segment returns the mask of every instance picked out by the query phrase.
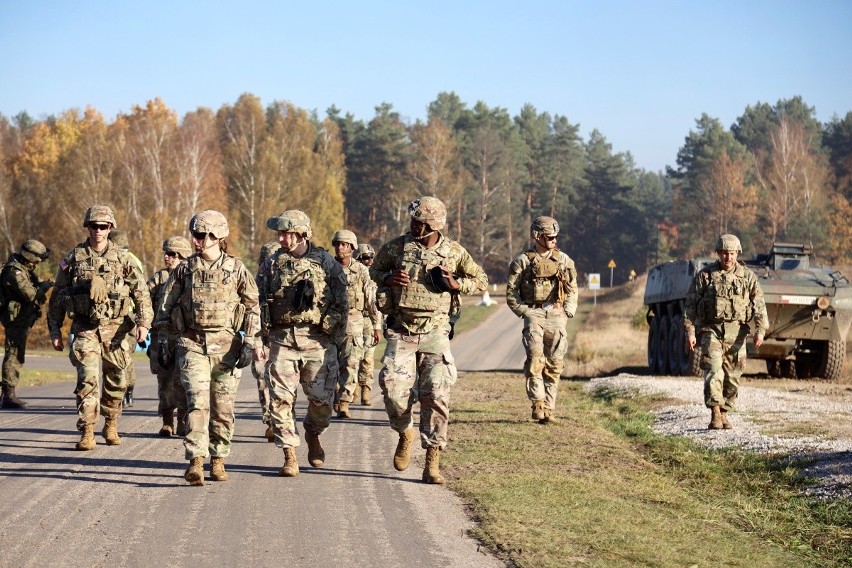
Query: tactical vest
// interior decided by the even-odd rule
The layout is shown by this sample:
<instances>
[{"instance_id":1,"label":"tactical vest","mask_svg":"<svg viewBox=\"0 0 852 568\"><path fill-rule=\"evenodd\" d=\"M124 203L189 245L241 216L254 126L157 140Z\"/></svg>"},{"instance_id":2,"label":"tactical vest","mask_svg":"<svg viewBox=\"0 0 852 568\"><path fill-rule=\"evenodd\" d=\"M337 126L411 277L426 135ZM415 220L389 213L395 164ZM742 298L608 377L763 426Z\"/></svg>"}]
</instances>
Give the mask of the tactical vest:
<instances>
[{"instance_id":1,"label":"tactical vest","mask_svg":"<svg viewBox=\"0 0 852 568\"><path fill-rule=\"evenodd\" d=\"M188 258L184 278L183 292L179 301L184 327L201 331L218 331L226 329L239 330L242 325L245 308L241 302L237 289L238 285L237 276L238 269L235 258L226 254L224 260L213 268L206 268L198 255ZM178 330L182 330L179 322L173 322Z\"/></svg>"},{"instance_id":2,"label":"tactical vest","mask_svg":"<svg viewBox=\"0 0 852 568\"><path fill-rule=\"evenodd\" d=\"M554 249L550 256L546 258L540 256L534 251L524 252L530 264L525 269L520 282L519 291L522 302L526 304L535 304L558 301L559 275L560 269L558 261L560 255L558 249Z\"/></svg>"},{"instance_id":3,"label":"tactical vest","mask_svg":"<svg viewBox=\"0 0 852 568\"><path fill-rule=\"evenodd\" d=\"M156 314L164 299L165 284L168 280L170 274L168 270L164 269L161 269L153 275L149 282L153 283L153 286L149 286L153 309Z\"/></svg>"},{"instance_id":4,"label":"tactical vest","mask_svg":"<svg viewBox=\"0 0 852 568\"><path fill-rule=\"evenodd\" d=\"M69 272L71 285L65 289L65 308L69 318L86 319L94 323L99 323L121 319L132 312L132 300L130 296L130 289L125 280L124 267L118 249L111 245L103 254L99 255L89 247L76 247L71 254ZM105 282L108 293L107 301L98 303L93 302L90 297L91 283L95 275L102 277Z\"/></svg>"},{"instance_id":5,"label":"tactical vest","mask_svg":"<svg viewBox=\"0 0 852 568\"><path fill-rule=\"evenodd\" d=\"M326 276L320 253L322 249L310 245L310 250L304 256L297 258L283 252L276 255L271 264L270 294L267 298L270 322L272 326L315 324L319 324L322 316L321 303L325 293L326 283Z\"/></svg>"},{"instance_id":6,"label":"tactical vest","mask_svg":"<svg viewBox=\"0 0 852 568\"><path fill-rule=\"evenodd\" d=\"M699 304L699 316L701 321L705 322L736 321L747 322L750 318L750 304L749 291L744 277L735 273L741 269L737 267L730 273L719 271L710 273L707 287Z\"/></svg>"},{"instance_id":7,"label":"tactical vest","mask_svg":"<svg viewBox=\"0 0 852 568\"><path fill-rule=\"evenodd\" d=\"M398 262L398 267L407 272L412 280L407 286L395 286L391 287L394 303L402 311L427 312L449 313L452 300L450 292L439 292L432 284L427 271L436 266L447 266L447 258L451 254L450 240L444 239L440 245L431 249L420 247L415 241L410 240L405 243L402 254ZM456 266L448 266L452 272Z\"/></svg>"},{"instance_id":8,"label":"tactical vest","mask_svg":"<svg viewBox=\"0 0 852 568\"><path fill-rule=\"evenodd\" d=\"M347 293L348 305L350 312L363 312L366 306L363 290L363 273L357 269L357 265L352 264L348 267L344 267L344 272L347 278ZM353 263L358 262L353 260Z\"/></svg>"}]
</instances>

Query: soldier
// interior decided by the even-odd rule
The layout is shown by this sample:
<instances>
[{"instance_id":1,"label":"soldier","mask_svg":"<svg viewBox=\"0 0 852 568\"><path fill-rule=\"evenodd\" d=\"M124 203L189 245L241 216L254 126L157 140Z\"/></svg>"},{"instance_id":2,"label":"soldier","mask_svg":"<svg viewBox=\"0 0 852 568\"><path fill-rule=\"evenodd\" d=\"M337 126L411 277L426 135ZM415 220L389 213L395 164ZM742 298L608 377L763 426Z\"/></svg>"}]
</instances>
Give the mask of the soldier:
<instances>
[{"instance_id":1,"label":"soldier","mask_svg":"<svg viewBox=\"0 0 852 568\"><path fill-rule=\"evenodd\" d=\"M444 482L440 469L440 451L446 448L450 388L457 378L457 372L449 344L452 328L451 318L457 317L459 303L458 294L482 291L487 287L487 275L462 246L441 233L446 224L446 207L438 198L426 196L409 203L410 231L382 246L370 271L371 278L378 284L377 304L387 317L385 333L387 344L379 379L391 428L400 435L394 457L394 467L399 471L405 470L410 462L411 448L414 438L412 408L417 401L421 405L420 428L420 445L426 449L426 463L422 478L425 483L440 484Z\"/></svg>"},{"instance_id":2,"label":"soldier","mask_svg":"<svg viewBox=\"0 0 852 568\"><path fill-rule=\"evenodd\" d=\"M284 477L295 477L299 472L295 448L301 443L293 412L299 383L308 399L308 410L303 422L310 466L321 467L326 459L319 437L329 424L339 372L336 346L346 329L347 308L347 284L343 270L330 254L310 241L312 235L309 218L303 211L289 210L267 220L267 228L277 232L281 248L268 257L260 269L258 278L263 326L268 332L270 347L268 381L271 394L271 415L275 432L275 444L283 449L286 461L278 473Z\"/></svg>"},{"instance_id":3,"label":"soldier","mask_svg":"<svg viewBox=\"0 0 852 568\"><path fill-rule=\"evenodd\" d=\"M180 370L174 364L176 347L179 334L169 321L154 325L151 334L151 340L148 351L150 371L157 377L158 413L162 418L162 425L159 431L160 436L169 437L175 434L182 437L186 435L186 422L187 406L186 393L180 379ZM147 284L155 309L159 310L165 298L165 286L170 275L178 265L192 254L192 248L190 242L182 236L173 236L163 241L162 247L164 268L154 274ZM161 345L157 340L160 328L164 328L168 338L165 345L170 354L164 359L172 365L163 368L159 363L159 352ZM177 426L175 426L175 410L177 410Z\"/></svg>"},{"instance_id":4,"label":"soldier","mask_svg":"<svg viewBox=\"0 0 852 568\"><path fill-rule=\"evenodd\" d=\"M235 422L234 403L242 371L253 359L263 359L263 350L259 334L260 328L256 282L239 258L227 254L228 222L219 211L205 210L193 216L189 224L195 254L179 264L170 275L163 292L164 299L157 313L159 364L166 369L175 364L180 370L180 378L187 395L187 433L184 439L185 458L191 462L184 475L185 480L193 486L204 485L203 463L207 455L211 456L210 478L214 481L227 481L224 459L230 455ZM181 335L177 338L174 363L168 346L169 330L167 322Z\"/></svg>"},{"instance_id":5,"label":"soldier","mask_svg":"<svg viewBox=\"0 0 852 568\"><path fill-rule=\"evenodd\" d=\"M564 364L564 358L568 344L566 334L567 319L574 317L578 299L577 274L573 260L557 248L558 224L554 218L539 215L531 224L530 235L534 242L534 246L517 256L510 264L507 280L507 304L512 311L525 322L522 335L526 356L524 371L526 382L526 392L532 407L532 419L544 424L555 420L553 414L560 379Z\"/></svg>"},{"instance_id":6,"label":"soldier","mask_svg":"<svg viewBox=\"0 0 852 568\"><path fill-rule=\"evenodd\" d=\"M372 406L371 391L374 378L374 366L375 350L380 340L383 323L383 315L376 309L378 319L378 325L369 317L364 318L363 334L365 346L363 355L358 365L358 383L354 396L356 401L360 392L361 405L366 406ZM375 251L371 244L361 243L358 247L356 259L368 268L374 263ZM375 303L376 284L371 280L372 288L371 293ZM365 316L371 315L365 312Z\"/></svg>"},{"instance_id":7,"label":"soldier","mask_svg":"<svg viewBox=\"0 0 852 568\"><path fill-rule=\"evenodd\" d=\"M128 254L145 278L145 272L144 267L140 259L129 250L129 242L125 232L117 230L112 230L109 234L108 238L123 251ZM137 344L135 340L136 328L132 318L128 315L125 322L122 327L127 337L127 341L122 341L120 345L126 345L128 350L128 357L132 358L133 354L135 353ZM133 406L133 392L136 382L135 366L132 363L127 369L127 385L123 402L124 407L129 407Z\"/></svg>"},{"instance_id":8,"label":"soldier","mask_svg":"<svg viewBox=\"0 0 852 568\"><path fill-rule=\"evenodd\" d=\"M118 427L127 381L127 369L133 362L128 355L127 316L133 309L134 317L131 323L136 326L135 342L144 341L152 319L151 301L142 274L129 255L108 240L109 232L117 227L112 208L96 204L86 211L82 225L90 232L87 240L79 244L60 261L56 279L56 287L49 301L48 327L54 350L63 351L62 326L66 313L72 321L69 357L77 372L76 398L78 415L77 427L83 433L75 449L85 451L95 448L94 428L100 413L104 413L105 423L102 433L108 445L121 444ZM101 367L104 371L103 393L100 392Z\"/></svg>"},{"instance_id":9,"label":"soldier","mask_svg":"<svg viewBox=\"0 0 852 568\"><path fill-rule=\"evenodd\" d=\"M335 252L335 259L342 266L347 279L348 301L349 309L345 334L338 346L338 359L340 374L336 399L337 418L352 418L348 407L354 400L354 393L358 378L358 369L363 356L366 342L364 337L365 313L369 314L369 318L373 331L373 336L369 340L371 345L378 343L381 326L381 318L375 304L374 284L370 278L369 268L353 259L353 253L357 247L357 241L354 233L347 230L340 230L334 234L332 242ZM367 400L369 400L369 386L365 386Z\"/></svg>"},{"instance_id":10,"label":"soldier","mask_svg":"<svg viewBox=\"0 0 852 568\"><path fill-rule=\"evenodd\" d=\"M269 358L262 361L253 361L251 367L252 373L255 378L257 383L258 393L262 414L262 420L266 427L265 436L268 442L274 442L274 430L270 413L271 411L271 401L267 378L267 374L269 365ZM257 283L260 269L266 259L271 254L280 248L280 243L273 241L264 244L260 249L258 263L258 275L256 275L256 281ZM265 329L262 333L262 341L265 349L269 348L269 339Z\"/></svg>"},{"instance_id":11,"label":"soldier","mask_svg":"<svg viewBox=\"0 0 852 568\"><path fill-rule=\"evenodd\" d=\"M50 256L50 251L39 240L29 239L22 244L18 253L10 255L0 274L0 321L5 329L5 350L2 368L2 409L26 409L27 403L18 398L15 391L25 359L27 338L31 328L41 316L41 307L47 300L46 292L53 286L53 280L40 281L35 274L35 267Z\"/></svg>"},{"instance_id":12,"label":"soldier","mask_svg":"<svg viewBox=\"0 0 852 568\"><path fill-rule=\"evenodd\" d=\"M736 235L724 234L716 240L716 250L719 260L700 270L694 277L686 297L684 325L689 349L693 352L697 343L696 328L700 332L701 367L704 371L704 402L712 413L708 429L732 429L727 413L735 409L740 377L744 371L746 359L746 339L750 331L749 322L754 322L755 329L753 340L755 347L761 347L768 327L768 317L762 290L754 273L736 259L742 252L741 243Z\"/></svg>"}]
</instances>

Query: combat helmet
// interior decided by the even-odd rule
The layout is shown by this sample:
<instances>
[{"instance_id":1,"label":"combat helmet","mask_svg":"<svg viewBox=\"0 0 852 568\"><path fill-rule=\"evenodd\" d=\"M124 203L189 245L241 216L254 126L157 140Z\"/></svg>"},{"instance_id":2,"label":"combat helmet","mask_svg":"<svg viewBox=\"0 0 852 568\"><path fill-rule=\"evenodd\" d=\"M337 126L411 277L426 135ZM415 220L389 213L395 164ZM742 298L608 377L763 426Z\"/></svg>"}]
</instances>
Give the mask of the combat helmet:
<instances>
[{"instance_id":1,"label":"combat helmet","mask_svg":"<svg viewBox=\"0 0 852 568\"><path fill-rule=\"evenodd\" d=\"M189 241L185 237L179 236L173 236L163 241L162 248L163 252L170 252L178 254L182 258L187 258L192 255L192 247Z\"/></svg>"},{"instance_id":2,"label":"combat helmet","mask_svg":"<svg viewBox=\"0 0 852 568\"><path fill-rule=\"evenodd\" d=\"M261 246L259 253L259 257L258 264L262 264L268 257L276 251L282 247L277 241L268 242Z\"/></svg>"},{"instance_id":3,"label":"combat helmet","mask_svg":"<svg viewBox=\"0 0 852 568\"><path fill-rule=\"evenodd\" d=\"M358 245L356 256L356 259L360 259L361 255L375 256L375 251L373 246L368 243L363 243Z\"/></svg>"},{"instance_id":4,"label":"combat helmet","mask_svg":"<svg viewBox=\"0 0 852 568\"><path fill-rule=\"evenodd\" d=\"M717 238L715 250L718 252L721 251L735 251L741 254L742 253L742 249L740 241L738 237L732 234L722 234Z\"/></svg>"},{"instance_id":5,"label":"combat helmet","mask_svg":"<svg viewBox=\"0 0 852 568\"><path fill-rule=\"evenodd\" d=\"M113 211L110 207L103 205L93 205L87 209L84 216L83 227L88 228L91 223L107 223L111 224L112 228L116 230L117 226Z\"/></svg>"},{"instance_id":6,"label":"combat helmet","mask_svg":"<svg viewBox=\"0 0 852 568\"><path fill-rule=\"evenodd\" d=\"M310 224L310 218L303 212L299 210L288 210L279 215L271 217L267 221L267 228L276 231L293 232L301 234L306 238L310 239L312 235Z\"/></svg>"},{"instance_id":7,"label":"combat helmet","mask_svg":"<svg viewBox=\"0 0 852 568\"><path fill-rule=\"evenodd\" d=\"M340 242L347 243L351 245L353 251L357 249L358 245L356 235L352 231L346 230L338 230L333 236L332 240L332 244L335 245Z\"/></svg>"},{"instance_id":8,"label":"combat helmet","mask_svg":"<svg viewBox=\"0 0 852 568\"><path fill-rule=\"evenodd\" d=\"M542 236L549 236L547 237L557 236L560 230L558 222L554 218L547 216L537 216L532 222L530 228L530 235L535 240Z\"/></svg>"},{"instance_id":9,"label":"combat helmet","mask_svg":"<svg viewBox=\"0 0 852 568\"><path fill-rule=\"evenodd\" d=\"M114 230L109 233L108 239L114 243L115 245L124 250L129 250L129 241L126 233L122 231Z\"/></svg>"},{"instance_id":10,"label":"combat helmet","mask_svg":"<svg viewBox=\"0 0 852 568\"><path fill-rule=\"evenodd\" d=\"M225 239L229 234L229 229L227 221L223 214L214 210L206 210L194 215L189 222L189 230L193 233L209 233L218 239Z\"/></svg>"},{"instance_id":11,"label":"combat helmet","mask_svg":"<svg viewBox=\"0 0 852 568\"><path fill-rule=\"evenodd\" d=\"M408 205L408 212L411 218L417 221L427 224L434 231L438 231L443 230L446 225L447 210L443 202L435 197L429 196L425 196L416 199Z\"/></svg>"},{"instance_id":12,"label":"combat helmet","mask_svg":"<svg viewBox=\"0 0 852 568\"><path fill-rule=\"evenodd\" d=\"M29 262L36 264L50 257L50 251L44 244L37 240L33 239L27 239L21 246L19 252L20 255Z\"/></svg>"}]
</instances>

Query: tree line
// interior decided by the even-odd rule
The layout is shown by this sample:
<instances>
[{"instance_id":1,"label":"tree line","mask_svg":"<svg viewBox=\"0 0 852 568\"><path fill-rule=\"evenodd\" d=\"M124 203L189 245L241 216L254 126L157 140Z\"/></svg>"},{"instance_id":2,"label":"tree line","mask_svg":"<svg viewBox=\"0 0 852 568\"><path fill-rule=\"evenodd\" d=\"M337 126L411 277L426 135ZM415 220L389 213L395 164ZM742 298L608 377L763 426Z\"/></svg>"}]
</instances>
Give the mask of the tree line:
<instances>
[{"instance_id":1,"label":"tree line","mask_svg":"<svg viewBox=\"0 0 852 568\"><path fill-rule=\"evenodd\" d=\"M95 108L73 109L37 121L24 112L0 119L0 254L7 255L28 238L38 238L55 252L44 272L54 272L60 256L86 237L81 218L89 204L109 204L149 274L161 265L161 240L172 235L186 235L189 217L200 209L220 209L229 220L231 249L253 268L260 245L277 237L264 226L267 218L286 209L303 209L312 219L315 242L328 248L333 231L348 227L363 241L377 246L408 229L406 206L417 195L434 195L448 204L448 235L461 241L488 273L492 282L504 282L509 260L529 244L529 223L540 214L556 217L561 227L559 246L575 259L580 273L606 272L609 260L616 260L615 282L625 281L631 268L640 273L656 262L711 252L716 234L733 231L741 237L746 254L763 252L776 240L810 242L823 262L848 264L852 253L852 112L823 124L800 97L748 106L730 127L703 113L685 137L673 168L655 173L637 167L630 152L616 153L603 134L595 129L584 140L577 123L526 104L516 116L480 101L471 107L452 92L441 92L428 106L426 119L408 123L387 102L376 107L374 117L365 122L332 106L323 117L280 100L265 105L251 93L215 111L202 107L181 117L158 98L107 121Z\"/></svg>"}]
</instances>

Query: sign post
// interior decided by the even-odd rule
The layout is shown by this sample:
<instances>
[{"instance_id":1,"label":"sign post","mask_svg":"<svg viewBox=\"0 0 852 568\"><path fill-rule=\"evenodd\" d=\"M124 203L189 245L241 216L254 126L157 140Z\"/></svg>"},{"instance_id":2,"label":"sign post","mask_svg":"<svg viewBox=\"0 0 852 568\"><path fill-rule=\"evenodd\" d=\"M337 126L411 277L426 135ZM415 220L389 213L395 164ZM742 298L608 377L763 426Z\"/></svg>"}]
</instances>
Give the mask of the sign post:
<instances>
[{"instance_id":1,"label":"sign post","mask_svg":"<svg viewBox=\"0 0 852 568\"><path fill-rule=\"evenodd\" d=\"M611 259L607 265L610 270L610 283L609 287L612 288L613 286L613 270L616 266L614 259Z\"/></svg>"},{"instance_id":2,"label":"sign post","mask_svg":"<svg viewBox=\"0 0 852 568\"><path fill-rule=\"evenodd\" d=\"M600 290L600 282L601 278L599 273L589 273L588 278L588 289L594 291L594 296L593 305L597 306L596 305L596 293L599 288Z\"/></svg>"}]
</instances>

